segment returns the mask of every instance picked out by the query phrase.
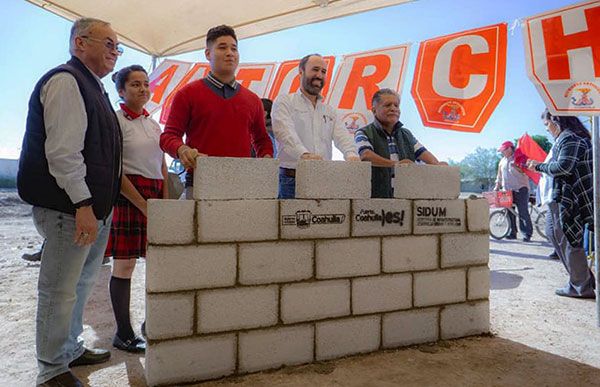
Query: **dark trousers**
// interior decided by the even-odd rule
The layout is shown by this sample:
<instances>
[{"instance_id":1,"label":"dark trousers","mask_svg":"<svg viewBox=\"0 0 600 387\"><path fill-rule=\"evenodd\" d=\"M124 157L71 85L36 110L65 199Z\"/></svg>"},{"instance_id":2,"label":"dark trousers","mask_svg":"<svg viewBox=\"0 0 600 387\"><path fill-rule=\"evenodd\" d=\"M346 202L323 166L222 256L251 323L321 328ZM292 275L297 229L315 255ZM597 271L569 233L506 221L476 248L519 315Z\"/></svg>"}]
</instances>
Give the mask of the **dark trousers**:
<instances>
[{"instance_id":1,"label":"dark trousers","mask_svg":"<svg viewBox=\"0 0 600 387\"><path fill-rule=\"evenodd\" d=\"M527 187L521 187L518 191L512 190L513 202L517 207L519 219L519 228L526 238L531 238L533 231L532 223L528 209L529 192ZM508 212L511 228L510 236L515 237L517 236L517 232L516 219L514 213Z\"/></svg>"},{"instance_id":2,"label":"dark trousers","mask_svg":"<svg viewBox=\"0 0 600 387\"><path fill-rule=\"evenodd\" d=\"M546 225L547 235L559 256L560 259L569 275L569 281L567 285L564 289L569 294L576 297L591 297L594 293L595 279L588 266L587 258L583 247L576 247L571 245L567 240L561 228L558 204L554 202L548 204L548 209L546 220Z\"/></svg>"}]
</instances>

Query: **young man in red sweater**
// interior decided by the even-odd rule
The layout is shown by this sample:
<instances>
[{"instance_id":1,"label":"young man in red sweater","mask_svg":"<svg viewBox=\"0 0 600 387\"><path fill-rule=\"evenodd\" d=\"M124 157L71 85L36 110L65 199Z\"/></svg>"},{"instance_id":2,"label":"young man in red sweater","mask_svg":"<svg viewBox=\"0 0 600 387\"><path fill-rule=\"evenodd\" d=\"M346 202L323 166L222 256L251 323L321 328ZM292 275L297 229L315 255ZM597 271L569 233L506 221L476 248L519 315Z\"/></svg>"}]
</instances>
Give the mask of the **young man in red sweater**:
<instances>
[{"instance_id":1,"label":"young man in red sweater","mask_svg":"<svg viewBox=\"0 0 600 387\"><path fill-rule=\"evenodd\" d=\"M189 170L195 168L195 158L206 156L235 157L250 157L252 147L258 157L273 157L273 147L265 126L264 113L261 101L257 95L235 81L235 71L239 62L239 55L237 47L237 38L233 29L228 26L222 25L210 29L207 33L205 55L212 69L207 77L187 84L175 95L165 129L160 138L160 147L172 157L180 159L183 165ZM193 174L188 173L186 180L186 187L191 187L193 182ZM185 145L182 139L186 136Z\"/></svg>"}]
</instances>

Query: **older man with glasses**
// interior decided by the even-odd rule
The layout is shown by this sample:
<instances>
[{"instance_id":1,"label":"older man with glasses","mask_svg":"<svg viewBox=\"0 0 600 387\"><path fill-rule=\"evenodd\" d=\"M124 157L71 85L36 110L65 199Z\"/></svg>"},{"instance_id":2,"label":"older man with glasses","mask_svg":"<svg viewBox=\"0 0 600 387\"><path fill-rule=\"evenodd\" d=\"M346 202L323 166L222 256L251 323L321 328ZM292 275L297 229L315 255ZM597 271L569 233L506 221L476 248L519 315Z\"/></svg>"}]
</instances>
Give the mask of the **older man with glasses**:
<instances>
[{"instance_id":1,"label":"older man with glasses","mask_svg":"<svg viewBox=\"0 0 600 387\"><path fill-rule=\"evenodd\" d=\"M121 160L121 135L117 118L100 79L112 71L122 50L115 34L108 23L97 19L84 18L76 21L71 29L70 44L71 60L47 72L38 82L31 96L17 179L19 194L25 201L33 205L33 218L37 229L46 240L42 255L38 286L38 302L36 322L36 348L39 372L36 383L42 386L82 386L81 382L69 371L71 367L106 362L110 357L110 351L85 348L79 336L83 330L83 310L101 266L111 224L112 209L120 190Z\"/></svg>"}]
</instances>

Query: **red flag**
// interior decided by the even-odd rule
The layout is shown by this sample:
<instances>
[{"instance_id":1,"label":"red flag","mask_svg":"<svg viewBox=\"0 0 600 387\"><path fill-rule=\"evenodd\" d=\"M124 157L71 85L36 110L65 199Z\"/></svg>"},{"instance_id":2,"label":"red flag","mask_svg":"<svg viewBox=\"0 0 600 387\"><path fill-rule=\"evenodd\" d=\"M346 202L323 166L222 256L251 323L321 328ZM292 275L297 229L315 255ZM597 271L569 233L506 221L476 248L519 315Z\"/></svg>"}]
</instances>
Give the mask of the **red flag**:
<instances>
[{"instance_id":1,"label":"red flag","mask_svg":"<svg viewBox=\"0 0 600 387\"><path fill-rule=\"evenodd\" d=\"M529 170L524 167L528 159L532 159L541 162L545 160L547 154L526 132L518 141L517 147L514 154L516 164L523 167L524 172L537 184L539 184L540 174Z\"/></svg>"}]
</instances>

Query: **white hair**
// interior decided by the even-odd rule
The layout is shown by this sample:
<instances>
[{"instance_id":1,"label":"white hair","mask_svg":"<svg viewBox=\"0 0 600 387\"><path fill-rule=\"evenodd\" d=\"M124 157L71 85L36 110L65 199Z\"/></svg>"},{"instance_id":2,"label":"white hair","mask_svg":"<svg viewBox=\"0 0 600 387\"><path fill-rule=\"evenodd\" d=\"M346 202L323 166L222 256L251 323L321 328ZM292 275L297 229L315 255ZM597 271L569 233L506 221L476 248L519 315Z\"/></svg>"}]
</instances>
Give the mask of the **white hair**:
<instances>
[{"instance_id":1,"label":"white hair","mask_svg":"<svg viewBox=\"0 0 600 387\"><path fill-rule=\"evenodd\" d=\"M89 36L90 31L97 25L104 26L110 26L110 23L104 21L99 19L93 18L80 18L75 21L71 29L70 36L70 44L69 51L73 56L75 53L75 47L76 49L75 41L76 37Z\"/></svg>"}]
</instances>

